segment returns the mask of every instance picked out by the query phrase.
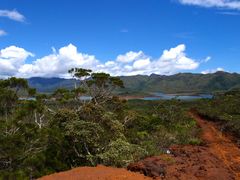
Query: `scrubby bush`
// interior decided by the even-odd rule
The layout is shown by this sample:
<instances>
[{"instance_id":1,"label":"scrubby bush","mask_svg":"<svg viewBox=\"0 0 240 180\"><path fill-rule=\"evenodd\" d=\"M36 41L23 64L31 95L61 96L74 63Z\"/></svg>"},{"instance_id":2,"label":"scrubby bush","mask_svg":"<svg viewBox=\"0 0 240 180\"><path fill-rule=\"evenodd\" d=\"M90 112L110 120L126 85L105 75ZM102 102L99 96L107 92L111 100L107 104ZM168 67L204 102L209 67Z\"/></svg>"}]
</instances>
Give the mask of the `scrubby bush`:
<instances>
[{"instance_id":1,"label":"scrubby bush","mask_svg":"<svg viewBox=\"0 0 240 180\"><path fill-rule=\"evenodd\" d=\"M237 137L240 137L240 90L232 90L234 91L230 91L223 94L216 94L212 100L203 100L198 103L199 104L195 106L195 110L196 110L198 114L213 121L219 122L221 125L223 130L231 133Z\"/></svg>"},{"instance_id":2,"label":"scrubby bush","mask_svg":"<svg viewBox=\"0 0 240 180\"><path fill-rule=\"evenodd\" d=\"M181 101L176 100L166 101L151 101L147 102L134 100L129 102L129 109L133 110L136 109L136 113L126 125L126 133L129 140L131 142L139 145L148 151L150 155L155 155L166 151L171 145L176 144L186 144L193 143L193 139L197 145L198 138L199 130L197 127L195 120L190 117L187 113L188 113L182 106Z\"/></svg>"}]
</instances>

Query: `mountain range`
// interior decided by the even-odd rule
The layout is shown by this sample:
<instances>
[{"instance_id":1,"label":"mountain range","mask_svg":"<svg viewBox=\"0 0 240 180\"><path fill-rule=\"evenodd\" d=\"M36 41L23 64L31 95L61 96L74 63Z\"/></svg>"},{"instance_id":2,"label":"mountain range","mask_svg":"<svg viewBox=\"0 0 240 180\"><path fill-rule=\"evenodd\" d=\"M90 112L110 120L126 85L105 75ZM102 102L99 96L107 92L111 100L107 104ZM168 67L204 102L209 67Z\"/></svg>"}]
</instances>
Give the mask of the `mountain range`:
<instances>
[{"instance_id":1,"label":"mountain range","mask_svg":"<svg viewBox=\"0 0 240 180\"><path fill-rule=\"evenodd\" d=\"M127 76L121 76L120 78L123 80L125 87L124 89L118 89L115 93L122 94L137 95L144 94L148 94L153 92L174 93L212 93L218 91L224 91L229 90L235 88L240 88L240 74L236 73L230 73L221 71L211 74L201 74L185 73L181 73L169 76L153 74L149 76L145 75ZM34 77L27 80L30 86L37 89L40 92L49 93L59 88L73 89L76 81L78 84L78 81L74 79L52 78L46 78Z\"/></svg>"}]
</instances>

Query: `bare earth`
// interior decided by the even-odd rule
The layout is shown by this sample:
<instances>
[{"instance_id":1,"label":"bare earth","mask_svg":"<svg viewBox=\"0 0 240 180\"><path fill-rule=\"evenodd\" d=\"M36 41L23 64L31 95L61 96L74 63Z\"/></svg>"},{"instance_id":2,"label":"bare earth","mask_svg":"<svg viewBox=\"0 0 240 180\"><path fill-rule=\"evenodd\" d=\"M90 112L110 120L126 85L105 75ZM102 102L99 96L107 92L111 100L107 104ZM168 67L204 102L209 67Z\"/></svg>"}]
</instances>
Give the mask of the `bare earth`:
<instances>
[{"instance_id":1,"label":"bare earth","mask_svg":"<svg viewBox=\"0 0 240 180\"><path fill-rule=\"evenodd\" d=\"M240 148L233 142L231 137L226 136L220 131L216 127L214 123L205 120L196 115L191 114L196 120L202 131L202 139L204 143L204 146L174 146L170 148L171 154L169 155L164 155L147 158L139 162L128 165L128 170L102 166L92 167L84 167L76 168L72 170L43 177L41 180L68 180L66 179L75 180L145 180L153 178L156 179L179 180L240 180ZM140 173L145 175L138 174Z\"/></svg>"},{"instance_id":2,"label":"bare earth","mask_svg":"<svg viewBox=\"0 0 240 180\"><path fill-rule=\"evenodd\" d=\"M231 172L235 177L235 179L240 179L240 147L233 142L231 137L225 135L215 127L213 123L211 122L206 121L198 116L194 116L202 130L203 130L202 137L202 138L207 144L206 143L207 146L213 154L217 156L221 161Z\"/></svg>"},{"instance_id":3,"label":"bare earth","mask_svg":"<svg viewBox=\"0 0 240 180\"><path fill-rule=\"evenodd\" d=\"M77 168L64 172L54 174L40 178L40 180L151 180L151 178L145 176L139 173L134 173L122 168L115 168L103 166L98 166L96 167L83 167Z\"/></svg>"}]
</instances>

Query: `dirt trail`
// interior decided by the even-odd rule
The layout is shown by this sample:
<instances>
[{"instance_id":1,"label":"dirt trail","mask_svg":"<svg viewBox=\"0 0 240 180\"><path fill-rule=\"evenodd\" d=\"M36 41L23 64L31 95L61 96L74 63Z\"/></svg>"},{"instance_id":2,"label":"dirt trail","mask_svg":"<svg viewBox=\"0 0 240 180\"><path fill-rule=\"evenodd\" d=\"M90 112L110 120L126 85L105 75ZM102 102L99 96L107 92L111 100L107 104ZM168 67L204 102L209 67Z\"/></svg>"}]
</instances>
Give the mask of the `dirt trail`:
<instances>
[{"instance_id":1,"label":"dirt trail","mask_svg":"<svg viewBox=\"0 0 240 180\"><path fill-rule=\"evenodd\" d=\"M130 164L128 167L129 170L137 172L141 172L148 176L155 177L162 177L162 179L173 180L207 180L236 180L240 180L240 150L235 143L231 142L231 137L226 136L218 129L214 123L203 119L198 116L194 114L190 114L197 122L199 126L202 130L201 137L203 141L204 145L202 146L174 146L170 148L171 155L164 155L155 157L151 157L136 163ZM160 171L158 170L163 169Z\"/></svg>"},{"instance_id":2,"label":"dirt trail","mask_svg":"<svg viewBox=\"0 0 240 180\"><path fill-rule=\"evenodd\" d=\"M103 166L99 165L101 166L93 167L81 167L77 168L67 171L59 173L56 173L48 176L44 176L38 180L151 180L151 178L145 176L139 173L134 173L122 168L115 168Z\"/></svg>"},{"instance_id":3,"label":"dirt trail","mask_svg":"<svg viewBox=\"0 0 240 180\"><path fill-rule=\"evenodd\" d=\"M204 146L194 146L190 145L184 146L174 146L170 148L171 154L147 158L139 162L128 165L128 170L102 166L94 167L84 167L76 168L72 170L43 177L41 180L96 180L94 179L103 180L147 180L151 177L155 179L178 180L240 180L240 149L231 139L231 137L224 135L216 126L213 122L210 122L194 114L189 114L195 119L202 130L201 137L204 143Z\"/></svg>"},{"instance_id":4,"label":"dirt trail","mask_svg":"<svg viewBox=\"0 0 240 180\"><path fill-rule=\"evenodd\" d=\"M201 128L202 130L202 138L203 140L211 151L214 154L229 168L234 175L235 175L236 179L240 179L240 150L238 146L231 140L232 138L227 136L217 129L213 122L209 122L198 116L193 114L191 114L196 120Z\"/></svg>"}]
</instances>

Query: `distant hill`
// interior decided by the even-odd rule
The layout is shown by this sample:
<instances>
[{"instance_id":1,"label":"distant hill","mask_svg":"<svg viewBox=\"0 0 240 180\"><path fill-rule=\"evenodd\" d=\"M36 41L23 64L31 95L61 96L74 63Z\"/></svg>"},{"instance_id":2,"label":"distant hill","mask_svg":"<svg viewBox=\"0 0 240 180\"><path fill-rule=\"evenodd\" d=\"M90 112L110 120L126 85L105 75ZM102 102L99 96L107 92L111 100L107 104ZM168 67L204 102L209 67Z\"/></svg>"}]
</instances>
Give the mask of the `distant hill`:
<instances>
[{"instance_id":1,"label":"distant hill","mask_svg":"<svg viewBox=\"0 0 240 180\"><path fill-rule=\"evenodd\" d=\"M153 74L150 76L141 76L121 77L124 82L126 87L125 91L129 92L130 94L136 92L153 92L176 93L210 93L216 91L223 91L228 90L234 88L240 88L240 74L234 73L221 72L217 72L213 74L205 74L207 75L202 74L182 73L177 74L170 76L159 75Z\"/></svg>"},{"instance_id":2,"label":"distant hill","mask_svg":"<svg viewBox=\"0 0 240 180\"><path fill-rule=\"evenodd\" d=\"M203 74L181 73L169 76L153 74L149 76L143 75L129 76L125 76L119 77L124 81L125 89L118 89L117 93L126 94L145 94L153 92L174 93L211 93L217 91L223 91L235 88L240 88L240 74L234 73L221 72L217 72L213 74ZM31 78L28 79L30 86L35 88L41 92L51 92L58 88L66 88L70 89L74 88L74 83L77 81L73 79L49 78Z\"/></svg>"},{"instance_id":3,"label":"distant hill","mask_svg":"<svg viewBox=\"0 0 240 180\"><path fill-rule=\"evenodd\" d=\"M74 87L75 82L78 82L74 79L70 79L56 78L49 78L33 77L28 79L28 84L29 82L30 87L36 88L39 92L45 92L43 93L52 92L59 88L73 89Z\"/></svg>"}]
</instances>

